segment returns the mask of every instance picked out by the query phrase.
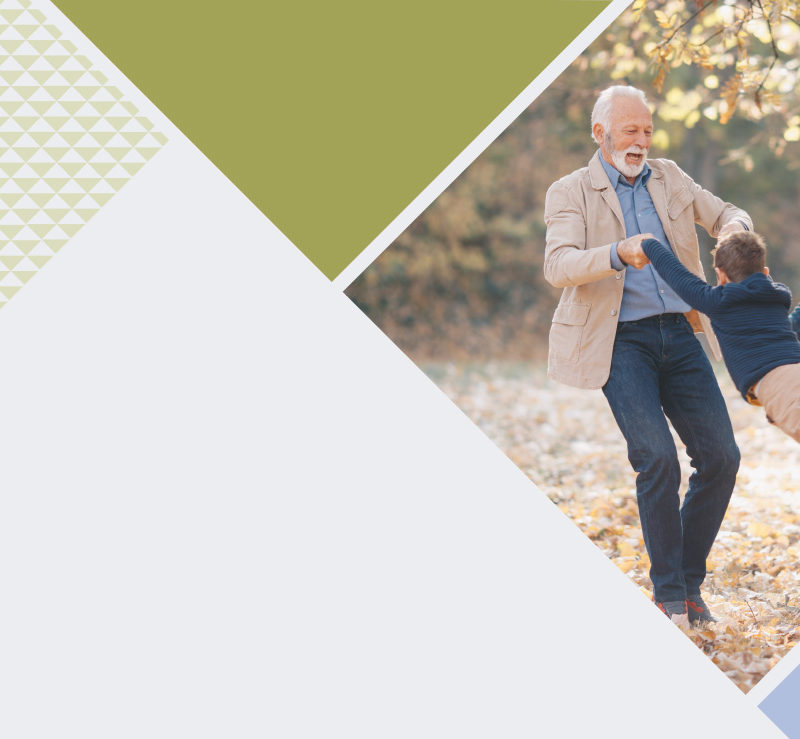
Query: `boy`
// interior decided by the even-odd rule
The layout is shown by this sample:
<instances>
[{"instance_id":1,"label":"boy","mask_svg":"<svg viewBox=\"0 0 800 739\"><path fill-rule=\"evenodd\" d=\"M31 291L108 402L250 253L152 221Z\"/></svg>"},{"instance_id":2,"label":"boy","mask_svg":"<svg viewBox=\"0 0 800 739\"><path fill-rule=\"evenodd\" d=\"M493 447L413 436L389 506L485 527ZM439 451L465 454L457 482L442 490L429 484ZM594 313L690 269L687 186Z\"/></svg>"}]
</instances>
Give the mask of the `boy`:
<instances>
[{"instance_id":1,"label":"boy","mask_svg":"<svg viewBox=\"0 0 800 739\"><path fill-rule=\"evenodd\" d=\"M724 237L713 252L718 286L712 287L689 272L665 245L654 239L644 239L642 249L662 278L689 304L709 317L719 343L726 366L736 387L749 403L764 406L769 421L800 443L800 343L788 315L792 300L790 290L784 285L773 281L765 264L766 247L762 238L754 232L740 231Z\"/></svg>"}]
</instances>

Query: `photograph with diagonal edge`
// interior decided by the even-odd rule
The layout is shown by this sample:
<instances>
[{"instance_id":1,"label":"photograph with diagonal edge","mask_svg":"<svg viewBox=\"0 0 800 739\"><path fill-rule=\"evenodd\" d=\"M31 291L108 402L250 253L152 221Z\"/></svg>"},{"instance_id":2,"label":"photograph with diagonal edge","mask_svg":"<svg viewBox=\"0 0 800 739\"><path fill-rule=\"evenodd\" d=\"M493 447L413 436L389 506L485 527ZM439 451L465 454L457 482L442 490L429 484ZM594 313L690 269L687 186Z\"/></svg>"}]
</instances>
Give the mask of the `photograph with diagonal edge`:
<instances>
[{"instance_id":1,"label":"photograph with diagonal edge","mask_svg":"<svg viewBox=\"0 0 800 739\"><path fill-rule=\"evenodd\" d=\"M4 0L0 9L0 138L4 146L0 161L3 178L0 190L0 307L4 306L142 167L165 144L167 140L122 92L38 9L28 0Z\"/></svg>"},{"instance_id":2,"label":"photograph with diagonal edge","mask_svg":"<svg viewBox=\"0 0 800 739\"><path fill-rule=\"evenodd\" d=\"M653 232L696 274L714 276L711 252L719 236L754 228L767 242L766 262L777 283L800 286L800 249L796 246L800 125L796 54L800 46L797 2L695 4L672 0L636 1L346 290L346 294L433 380L640 589L685 630L686 635L745 693L800 639L800 523L796 442L767 420L763 409L745 401L737 361L730 361L728 340L720 342L735 380L715 361L713 380L706 354L719 360L719 348L707 317L698 314L645 262L612 264L612 246L633 262L642 233ZM645 333L668 357L678 351L688 366L677 368L660 358L659 373L673 384L652 394L642 365L623 374L617 350L622 329ZM786 362L783 351L796 352L786 305L765 361ZM591 120L599 94L613 84L627 88L603 99ZM647 407L645 427L627 423L625 415L638 413ZM655 442L639 445L649 425L659 428ZM682 481L683 521L678 517L677 475ZM624 383L611 393L612 370ZM647 107L629 85L646 93ZM694 514L708 504L715 512Z\"/></svg>"}]
</instances>

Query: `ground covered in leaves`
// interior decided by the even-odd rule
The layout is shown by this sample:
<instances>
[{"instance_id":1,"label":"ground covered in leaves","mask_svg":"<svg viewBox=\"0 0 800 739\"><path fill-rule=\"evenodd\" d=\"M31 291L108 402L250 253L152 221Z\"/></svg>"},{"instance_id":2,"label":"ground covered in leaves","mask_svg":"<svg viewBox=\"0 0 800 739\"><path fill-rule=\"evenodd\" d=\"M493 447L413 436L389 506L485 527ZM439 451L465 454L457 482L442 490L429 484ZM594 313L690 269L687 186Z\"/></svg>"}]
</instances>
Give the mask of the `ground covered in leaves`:
<instances>
[{"instance_id":1,"label":"ground covered in leaves","mask_svg":"<svg viewBox=\"0 0 800 739\"><path fill-rule=\"evenodd\" d=\"M649 563L643 544L635 500L635 477L627 462L625 446L601 392L574 389L548 380L543 368L526 364L462 365L429 363L422 368L595 544L650 597ZM762 409L745 404L726 376L719 377L742 456L735 493L709 561L704 596L719 621L706 628L688 630L687 635L745 692L758 682L800 638L800 446L766 422ZM678 438L684 485L692 470Z\"/></svg>"}]
</instances>

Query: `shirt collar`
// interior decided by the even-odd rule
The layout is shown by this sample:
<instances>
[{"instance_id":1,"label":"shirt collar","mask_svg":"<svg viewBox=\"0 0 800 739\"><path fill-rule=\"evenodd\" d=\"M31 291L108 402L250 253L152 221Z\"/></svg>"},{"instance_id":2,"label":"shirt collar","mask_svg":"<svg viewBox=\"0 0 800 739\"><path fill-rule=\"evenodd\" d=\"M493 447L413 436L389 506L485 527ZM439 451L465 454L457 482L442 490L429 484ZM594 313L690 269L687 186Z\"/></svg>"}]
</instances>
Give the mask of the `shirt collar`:
<instances>
[{"instance_id":1,"label":"shirt collar","mask_svg":"<svg viewBox=\"0 0 800 739\"><path fill-rule=\"evenodd\" d=\"M626 185L630 186L627 180L613 165L608 163L604 158L601 151L598 149L598 157L614 188L620 181ZM652 173L650 166L645 162L642 170L634 182L634 186L639 182L645 186Z\"/></svg>"}]
</instances>

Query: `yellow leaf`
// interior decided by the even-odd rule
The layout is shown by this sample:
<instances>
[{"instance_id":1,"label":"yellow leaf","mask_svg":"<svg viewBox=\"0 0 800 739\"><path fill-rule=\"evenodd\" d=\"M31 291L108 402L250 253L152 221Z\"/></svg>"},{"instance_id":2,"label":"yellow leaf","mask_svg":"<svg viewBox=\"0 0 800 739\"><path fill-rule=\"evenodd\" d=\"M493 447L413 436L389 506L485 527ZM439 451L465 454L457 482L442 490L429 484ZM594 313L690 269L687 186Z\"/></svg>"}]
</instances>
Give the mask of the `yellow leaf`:
<instances>
[{"instance_id":1,"label":"yellow leaf","mask_svg":"<svg viewBox=\"0 0 800 739\"><path fill-rule=\"evenodd\" d=\"M667 14L660 10L655 10L655 16L657 21L662 28L668 28L671 26L672 22L671 18Z\"/></svg>"},{"instance_id":2,"label":"yellow leaf","mask_svg":"<svg viewBox=\"0 0 800 739\"><path fill-rule=\"evenodd\" d=\"M764 538L772 535L773 529L764 523L757 521L752 521L747 528L747 535L751 537Z\"/></svg>"}]
</instances>

